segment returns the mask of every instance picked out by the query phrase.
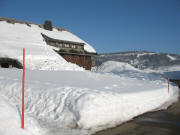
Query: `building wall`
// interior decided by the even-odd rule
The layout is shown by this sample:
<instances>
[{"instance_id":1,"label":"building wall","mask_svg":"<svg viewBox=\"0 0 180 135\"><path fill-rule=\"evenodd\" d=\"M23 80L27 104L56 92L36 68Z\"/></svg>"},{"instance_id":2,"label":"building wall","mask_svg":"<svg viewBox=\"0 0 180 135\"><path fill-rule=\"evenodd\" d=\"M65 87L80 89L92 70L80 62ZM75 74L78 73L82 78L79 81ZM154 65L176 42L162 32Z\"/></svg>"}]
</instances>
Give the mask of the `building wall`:
<instances>
[{"instance_id":1,"label":"building wall","mask_svg":"<svg viewBox=\"0 0 180 135\"><path fill-rule=\"evenodd\" d=\"M61 54L61 55L66 61L79 65L81 67L85 68L87 70L91 70L92 64L91 56L78 55L72 54L74 55L66 54Z\"/></svg>"}]
</instances>

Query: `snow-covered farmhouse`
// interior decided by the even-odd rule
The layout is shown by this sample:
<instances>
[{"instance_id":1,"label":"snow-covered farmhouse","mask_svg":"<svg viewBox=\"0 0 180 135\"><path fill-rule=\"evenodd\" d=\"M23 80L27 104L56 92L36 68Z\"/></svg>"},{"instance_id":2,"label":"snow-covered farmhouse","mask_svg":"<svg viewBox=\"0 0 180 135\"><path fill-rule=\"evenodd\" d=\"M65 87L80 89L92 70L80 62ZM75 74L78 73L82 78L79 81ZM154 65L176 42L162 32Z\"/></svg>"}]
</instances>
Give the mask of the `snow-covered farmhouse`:
<instances>
[{"instance_id":1,"label":"snow-covered farmhouse","mask_svg":"<svg viewBox=\"0 0 180 135\"><path fill-rule=\"evenodd\" d=\"M44 38L47 44L57 48L59 48L59 50L54 50L58 53L67 61L73 63L74 63L80 66L80 67L84 67L87 70L91 70L92 64L91 56L93 55L97 55L97 53L89 52L85 50L84 51L84 47L85 43L81 42L68 41L66 40L54 39L44 34L41 35L44 37Z\"/></svg>"},{"instance_id":2,"label":"snow-covered farmhouse","mask_svg":"<svg viewBox=\"0 0 180 135\"><path fill-rule=\"evenodd\" d=\"M7 37L3 36L2 35L2 40L8 39L5 41L1 41L2 45L1 46L2 49L5 44L11 45L8 47L13 48L16 43L18 47L21 43L22 45L20 46L27 47L24 45L28 44L27 48L29 48L29 44L35 45L39 46L39 44L49 46L57 54L58 54L68 62L75 64L86 69L87 70L91 70L92 65L92 61L91 56L93 55L97 55L96 51L87 43L66 29L62 28L54 27L50 21L46 21L42 26L42 24L38 24L27 22L12 19L8 18L0 17L0 25L5 30L0 32L7 34ZM6 58L0 54L0 64L3 67L19 67L18 64L14 64L10 63L12 61L8 59L7 63L4 58ZM38 57L41 55L35 54L34 57L38 55ZM32 60L30 61L33 62L32 58L28 57ZM8 58L12 58L11 56L7 57ZM13 46L12 43L15 43ZM5 27L7 27L7 31ZM41 44L40 42L39 40L41 40ZM1 59L2 57L3 59L2 61ZM14 38L13 36L14 33ZM29 40L31 39L32 41ZM33 50L35 53L34 49Z\"/></svg>"}]
</instances>

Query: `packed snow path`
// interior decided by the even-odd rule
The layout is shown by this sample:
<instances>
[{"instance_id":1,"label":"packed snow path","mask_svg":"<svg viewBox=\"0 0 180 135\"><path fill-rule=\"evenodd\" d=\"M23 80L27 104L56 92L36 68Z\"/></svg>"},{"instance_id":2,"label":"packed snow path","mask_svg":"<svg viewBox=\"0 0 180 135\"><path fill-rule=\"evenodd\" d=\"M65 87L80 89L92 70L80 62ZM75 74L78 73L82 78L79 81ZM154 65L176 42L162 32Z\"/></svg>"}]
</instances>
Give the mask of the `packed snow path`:
<instances>
[{"instance_id":1,"label":"packed snow path","mask_svg":"<svg viewBox=\"0 0 180 135\"><path fill-rule=\"evenodd\" d=\"M26 118L34 118L32 119L42 127L37 130L38 135L41 128L45 128L48 134L55 134L59 132L62 134L89 134L95 131L117 125L131 119L136 116L149 111L163 109L177 100L178 94L178 88L171 86L170 93L167 90L167 81L162 79L163 80L152 79L150 80L146 78L143 79L133 78L123 75L118 75L107 73L100 73L84 71L49 71L27 70L26 74L25 97L25 110ZM17 108L21 108L21 84L22 70L13 69L0 69L0 93L8 102L8 103ZM29 125L26 120L25 125ZM0 131L2 131L1 126Z\"/></svg>"}]
</instances>

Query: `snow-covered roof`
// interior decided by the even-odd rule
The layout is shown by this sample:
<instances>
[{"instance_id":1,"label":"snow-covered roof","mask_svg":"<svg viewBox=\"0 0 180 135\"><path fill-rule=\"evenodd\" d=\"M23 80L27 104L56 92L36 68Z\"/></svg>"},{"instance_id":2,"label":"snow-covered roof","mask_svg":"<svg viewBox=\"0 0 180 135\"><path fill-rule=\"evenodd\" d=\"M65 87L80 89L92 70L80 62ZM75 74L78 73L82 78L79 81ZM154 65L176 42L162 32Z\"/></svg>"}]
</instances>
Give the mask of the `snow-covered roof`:
<instances>
[{"instance_id":1,"label":"snow-covered roof","mask_svg":"<svg viewBox=\"0 0 180 135\"><path fill-rule=\"evenodd\" d=\"M85 44L84 47L85 51L92 53L96 53L95 49L90 45L86 42L75 35L68 31L59 31L55 28L53 28L53 31L44 30L44 32L41 32L44 34L48 36L49 37L56 39L68 41L77 42L83 43Z\"/></svg>"},{"instance_id":2,"label":"snow-covered roof","mask_svg":"<svg viewBox=\"0 0 180 135\"><path fill-rule=\"evenodd\" d=\"M85 45L84 47L85 51L92 53L96 53L95 49L93 47L83 40L68 30L63 28L53 27L53 31L50 31L43 29L43 25L42 24L38 24L34 23L21 21L8 18L6 18L0 17L0 21L5 21L9 22L13 24L17 23L20 24L24 24L30 27L35 26L33 27L37 27L38 26L40 30L41 28L42 33L52 38L62 40L76 42L84 43Z\"/></svg>"},{"instance_id":3,"label":"snow-covered roof","mask_svg":"<svg viewBox=\"0 0 180 135\"><path fill-rule=\"evenodd\" d=\"M46 34L41 33L41 34L46 40L51 41L62 43L72 44L75 45L79 45L84 46L85 44L81 42L69 41L57 39L54 39L45 35Z\"/></svg>"},{"instance_id":4,"label":"snow-covered roof","mask_svg":"<svg viewBox=\"0 0 180 135\"><path fill-rule=\"evenodd\" d=\"M30 24L25 23L21 22L13 23L9 22L8 24L7 20L2 20L0 17L0 57L14 58L22 62L22 48L26 48L26 59L27 65L26 67L30 69L52 70L84 70L78 66L74 64L69 63L65 60L59 55L55 52L54 52L52 47L48 46L47 45L43 38L41 34L42 33L52 38L62 40L70 41L75 42L79 42L84 44L84 50L91 53L95 53L96 51L87 43L86 42L75 35L68 31L63 29L59 30L57 28L53 28L53 31L49 31L42 28L37 24L30 23Z\"/></svg>"}]
</instances>

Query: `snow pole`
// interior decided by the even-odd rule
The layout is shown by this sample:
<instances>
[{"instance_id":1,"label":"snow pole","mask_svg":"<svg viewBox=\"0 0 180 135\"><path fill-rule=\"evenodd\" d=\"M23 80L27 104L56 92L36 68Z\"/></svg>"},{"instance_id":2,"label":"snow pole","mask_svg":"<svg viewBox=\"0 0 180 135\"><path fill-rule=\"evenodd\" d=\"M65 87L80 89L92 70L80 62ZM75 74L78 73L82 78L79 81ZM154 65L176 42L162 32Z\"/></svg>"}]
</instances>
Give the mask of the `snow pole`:
<instances>
[{"instance_id":1,"label":"snow pole","mask_svg":"<svg viewBox=\"0 0 180 135\"><path fill-rule=\"evenodd\" d=\"M22 85L22 119L21 128L24 129L24 88L25 84L24 86L25 80L25 48L23 48L23 72Z\"/></svg>"},{"instance_id":2,"label":"snow pole","mask_svg":"<svg viewBox=\"0 0 180 135\"><path fill-rule=\"evenodd\" d=\"M170 84L170 79L168 77L168 92L169 94Z\"/></svg>"}]
</instances>

